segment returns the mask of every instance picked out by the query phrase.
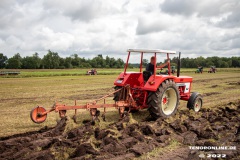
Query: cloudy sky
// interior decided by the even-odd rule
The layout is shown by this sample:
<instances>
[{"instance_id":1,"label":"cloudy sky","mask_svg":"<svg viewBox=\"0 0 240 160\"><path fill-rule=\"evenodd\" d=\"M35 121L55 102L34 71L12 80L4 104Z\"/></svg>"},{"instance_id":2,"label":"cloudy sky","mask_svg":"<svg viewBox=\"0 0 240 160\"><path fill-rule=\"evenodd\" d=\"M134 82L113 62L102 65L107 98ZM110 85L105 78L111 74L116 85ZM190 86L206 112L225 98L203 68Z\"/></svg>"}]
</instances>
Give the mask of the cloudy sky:
<instances>
[{"instance_id":1,"label":"cloudy sky","mask_svg":"<svg viewBox=\"0 0 240 160\"><path fill-rule=\"evenodd\" d=\"M99 54L125 58L126 48L138 48L161 49L182 51L183 57L212 56L240 56L240 0L137 0L54 0L0 0L0 53L3 53L9 57L19 52L22 56L27 56L37 52L42 56L47 53L49 49L58 53L64 57L77 53L82 57L90 58Z\"/></svg>"}]
</instances>

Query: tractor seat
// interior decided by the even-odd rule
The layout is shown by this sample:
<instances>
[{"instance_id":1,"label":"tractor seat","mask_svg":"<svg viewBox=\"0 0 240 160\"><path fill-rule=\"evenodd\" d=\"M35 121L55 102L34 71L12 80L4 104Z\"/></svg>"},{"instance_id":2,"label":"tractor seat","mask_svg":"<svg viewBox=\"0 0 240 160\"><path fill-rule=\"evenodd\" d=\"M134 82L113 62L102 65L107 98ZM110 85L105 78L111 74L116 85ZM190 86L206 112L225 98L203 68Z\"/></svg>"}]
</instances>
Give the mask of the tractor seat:
<instances>
[{"instance_id":1,"label":"tractor seat","mask_svg":"<svg viewBox=\"0 0 240 160\"><path fill-rule=\"evenodd\" d=\"M144 82L147 82L151 75L152 75L150 71L143 71L143 76Z\"/></svg>"}]
</instances>

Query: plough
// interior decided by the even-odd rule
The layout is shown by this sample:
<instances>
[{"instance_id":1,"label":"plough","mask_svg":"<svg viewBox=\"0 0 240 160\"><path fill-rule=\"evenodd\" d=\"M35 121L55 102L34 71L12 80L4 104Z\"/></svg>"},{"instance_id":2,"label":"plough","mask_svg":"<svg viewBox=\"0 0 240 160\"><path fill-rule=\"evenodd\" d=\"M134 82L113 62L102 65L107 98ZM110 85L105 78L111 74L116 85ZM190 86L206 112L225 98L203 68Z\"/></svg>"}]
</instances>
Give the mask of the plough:
<instances>
[{"instance_id":1,"label":"plough","mask_svg":"<svg viewBox=\"0 0 240 160\"><path fill-rule=\"evenodd\" d=\"M136 108L136 105L134 100L131 94L130 87L130 85L127 85L122 88L116 90L102 97L91 102L87 103L84 105L77 105L77 100L75 100L75 105L71 106L69 106L55 102L51 108L52 109L47 110L44 108L40 106L35 107L30 113L31 120L36 123L41 123L45 121L47 117L47 114L53 111L58 112L60 118L64 118L66 115L67 110L75 110L75 113L73 117L72 117L75 122L76 122L77 109L85 109L89 111L93 121L97 120L100 121L98 117L100 116L100 112L97 108L103 108L104 110L102 116L102 117L105 122L105 118L106 108L115 108L119 110L120 119L124 118L126 116L126 112L125 107L129 108L128 112L130 112L132 108ZM111 104L106 104L105 101L106 98L119 92L120 95L127 95L124 99L124 100L115 101L115 103ZM103 104L98 104L96 103L102 100L103 100Z\"/></svg>"}]
</instances>

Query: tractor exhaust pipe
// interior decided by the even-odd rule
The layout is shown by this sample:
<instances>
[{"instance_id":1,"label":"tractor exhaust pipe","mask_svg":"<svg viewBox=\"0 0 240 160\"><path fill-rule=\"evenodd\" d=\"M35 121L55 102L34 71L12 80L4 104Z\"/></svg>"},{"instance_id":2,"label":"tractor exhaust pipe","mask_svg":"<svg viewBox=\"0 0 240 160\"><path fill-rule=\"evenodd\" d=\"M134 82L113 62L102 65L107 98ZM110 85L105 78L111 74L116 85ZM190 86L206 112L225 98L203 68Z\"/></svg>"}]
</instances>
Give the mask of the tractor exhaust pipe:
<instances>
[{"instance_id":1,"label":"tractor exhaust pipe","mask_svg":"<svg viewBox=\"0 0 240 160\"><path fill-rule=\"evenodd\" d=\"M179 52L178 62L177 67L177 77L181 76L180 75L181 61L181 52Z\"/></svg>"}]
</instances>

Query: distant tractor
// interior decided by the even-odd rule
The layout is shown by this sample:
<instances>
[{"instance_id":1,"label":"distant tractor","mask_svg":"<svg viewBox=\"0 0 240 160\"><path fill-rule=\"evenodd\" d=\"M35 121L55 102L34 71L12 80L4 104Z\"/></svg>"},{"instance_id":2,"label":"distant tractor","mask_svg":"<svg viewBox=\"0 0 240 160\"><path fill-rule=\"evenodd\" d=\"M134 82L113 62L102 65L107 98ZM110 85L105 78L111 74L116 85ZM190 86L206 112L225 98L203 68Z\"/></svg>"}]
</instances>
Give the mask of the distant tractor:
<instances>
[{"instance_id":1,"label":"distant tractor","mask_svg":"<svg viewBox=\"0 0 240 160\"><path fill-rule=\"evenodd\" d=\"M87 71L86 75L97 75L97 73L96 69L92 69L92 70Z\"/></svg>"},{"instance_id":2,"label":"distant tractor","mask_svg":"<svg viewBox=\"0 0 240 160\"><path fill-rule=\"evenodd\" d=\"M175 66L171 66L171 73L174 74L175 74L176 70L176 67Z\"/></svg>"},{"instance_id":3,"label":"distant tractor","mask_svg":"<svg viewBox=\"0 0 240 160\"><path fill-rule=\"evenodd\" d=\"M201 66L199 66L195 72L196 73L201 73L202 75L203 71L203 67Z\"/></svg>"},{"instance_id":4,"label":"distant tractor","mask_svg":"<svg viewBox=\"0 0 240 160\"><path fill-rule=\"evenodd\" d=\"M157 74L162 75L168 75L168 69L164 70L162 69L164 68L160 68L160 72Z\"/></svg>"},{"instance_id":5,"label":"distant tractor","mask_svg":"<svg viewBox=\"0 0 240 160\"><path fill-rule=\"evenodd\" d=\"M74 105L70 105L60 104L55 102L51 109L46 110L42 107L38 106L31 111L30 116L33 122L38 123L44 122L47 117L48 113L53 111L58 112L61 118L65 117L67 110L75 110L75 114L73 118L76 122L76 117L77 109L88 109L92 118L92 123L99 118L100 114L99 107L104 109L102 116L104 121L105 119L106 108L114 108L118 109L120 119L123 119L129 112L136 111L143 109L148 109L152 119L154 120L160 117L167 118L175 114L177 110L180 103L178 102L181 100L187 101L187 108L193 110L197 112L201 109L203 102L201 94L195 92L191 92L193 78L188 76L180 76L180 58L181 54L179 51L178 65L177 72L177 76L173 76L170 70L171 68L169 55L178 53L176 51L158 50L130 49L127 50L128 54L127 59L124 70L117 78L114 82L115 90L111 93L109 93L98 99L92 101L83 105L77 105L77 102L75 101ZM127 72L130 57L132 54L136 54L140 56L140 68L138 72L129 71ZM152 54L154 58L153 67L153 72L147 71L143 71L143 55L147 54ZM157 55L161 54L166 54L167 58L167 62L157 67ZM169 68L167 74L157 74L157 69L161 69L165 67ZM114 103L106 103L105 99L109 97L114 94ZM103 101L103 103L98 103L99 101Z\"/></svg>"},{"instance_id":6,"label":"distant tractor","mask_svg":"<svg viewBox=\"0 0 240 160\"><path fill-rule=\"evenodd\" d=\"M208 72L209 73L216 73L216 69L217 70L215 66L211 66Z\"/></svg>"}]
</instances>

